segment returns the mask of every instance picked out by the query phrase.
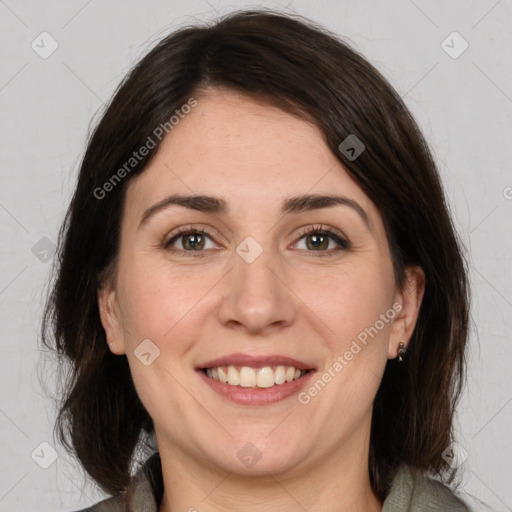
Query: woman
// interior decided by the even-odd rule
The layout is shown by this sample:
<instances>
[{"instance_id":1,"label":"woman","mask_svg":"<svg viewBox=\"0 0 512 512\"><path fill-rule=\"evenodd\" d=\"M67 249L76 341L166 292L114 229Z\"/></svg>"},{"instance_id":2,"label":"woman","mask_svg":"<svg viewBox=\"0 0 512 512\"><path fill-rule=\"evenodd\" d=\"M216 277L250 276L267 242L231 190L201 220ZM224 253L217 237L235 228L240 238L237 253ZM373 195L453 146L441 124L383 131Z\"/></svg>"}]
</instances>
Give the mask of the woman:
<instances>
[{"instance_id":1,"label":"woman","mask_svg":"<svg viewBox=\"0 0 512 512\"><path fill-rule=\"evenodd\" d=\"M45 343L71 363L72 371L57 423L59 436L103 490L114 496L87 510L207 511L228 510L382 511L468 510L465 504L437 478L452 482L458 464L445 455L452 449L452 419L463 381L469 295L465 260L447 208L435 163L417 126L396 92L364 58L325 30L305 20L264 10L233 13L209 27L188 27L166 37L129 73L91 136L61 236L58 274L45 316ZM154 434L158 452L152 454L150 440ZM142 469L134 465L147 458Z\"/></svg>"}]
</instances>

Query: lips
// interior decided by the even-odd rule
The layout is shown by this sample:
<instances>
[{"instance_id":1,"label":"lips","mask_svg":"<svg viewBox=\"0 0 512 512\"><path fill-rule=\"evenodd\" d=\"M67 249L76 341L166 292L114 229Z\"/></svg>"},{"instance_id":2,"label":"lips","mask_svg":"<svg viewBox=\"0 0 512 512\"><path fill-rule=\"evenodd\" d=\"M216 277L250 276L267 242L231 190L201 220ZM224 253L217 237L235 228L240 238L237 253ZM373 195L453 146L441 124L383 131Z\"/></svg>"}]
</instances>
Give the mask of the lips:
<instances>
[{"instance_id":1,"label":"lips","mask_svg":"<svg viewBox=\"0 0 512 512\"><path fill-rule=\"evenodd\" d=\"M277 366L293 367L299 370L314 370L315 368L311 365L299 360L285 356L279 355L255 356L246 354L236 353L208 361L201 364L196 367L197 370L204 370L224 366L232 366L258 368Z\"/></svg>"},{"instance_id":2,"label":"lips","mask_svg":"<svg viewBox=\"0 0 512 512\"><path fill-rule=\"evenodd\" d=\"M245 354L234 354L204 362L195 368L201 378L212 390L233 402L244 405L268 405L285 399L299 392L305 385L315 371L314 367L302 361L282 355L254 356Z\"/></svg>"}]
</instances>

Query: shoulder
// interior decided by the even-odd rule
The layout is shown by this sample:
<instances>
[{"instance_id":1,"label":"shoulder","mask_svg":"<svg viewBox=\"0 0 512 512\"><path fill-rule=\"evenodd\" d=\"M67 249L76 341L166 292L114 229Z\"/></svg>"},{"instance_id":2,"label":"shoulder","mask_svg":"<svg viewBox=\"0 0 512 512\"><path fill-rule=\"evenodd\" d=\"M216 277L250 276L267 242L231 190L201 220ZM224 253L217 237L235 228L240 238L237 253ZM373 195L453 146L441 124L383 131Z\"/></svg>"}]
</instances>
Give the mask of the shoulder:
<instances>
[{"instance_id":1,"label":"shoulder","mask_svg":"<svg viewBox=\"0 0 512 512\"><path fill-rule=\"evenodd\" d=\"M163 491L163 484L160 455L157 451L149 457L146 461L132 477L128 486L122 493L105 499L87 508L74 512L130 512L134 511L157 512Z\"/></svg>"},{"instance_id":2,"label":"shoulder","mask_svg":"<svg viewBox=\"0 0 512 512\"><path fill-rule=\"evenodd\" d=\"M96 504L85 509L73 512L124 512L127 510L127 506L125 496L119 495L104 500L97 503Z\"/></svg>"},{"instance_id":3,"label":"shoulder","mask_svg":"<svg viewBox=\"0 0 512 512\"><path fill-rule=\"evenodd\" d=\"M470 512L468 506L448 487L443 484L416 471L403 463L398 469L393 480L390 491L384 503L382 512L425 512L442 510L446 512Z\"/></svg>"}]
</instances>

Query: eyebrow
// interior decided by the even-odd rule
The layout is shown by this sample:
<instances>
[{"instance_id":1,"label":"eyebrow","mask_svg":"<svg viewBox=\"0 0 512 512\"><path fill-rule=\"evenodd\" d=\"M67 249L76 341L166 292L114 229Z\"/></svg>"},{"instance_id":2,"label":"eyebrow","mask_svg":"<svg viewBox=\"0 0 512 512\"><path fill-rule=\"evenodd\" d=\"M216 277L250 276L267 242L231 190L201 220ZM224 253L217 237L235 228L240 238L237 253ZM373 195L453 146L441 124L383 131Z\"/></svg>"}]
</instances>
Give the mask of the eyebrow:
<instances>
[{"instance_id":1,"label":"eyebrow","mask_svg":"<svg viewBox=\"0 0 512 512\"><path fill-rule=\"evenodd\" d=\"M282 204L281 212L283 215L303 213L309 211L337 206L344 206L349 207L358 213L371 232L372 228L369 217L365 210L354 200L344 196L334 195L314 195L303 195L285 198ZM183 195L175 194L166 198L147 209L143 213L138 227L140 228L154 215L158 212L167 208L175 205L194 210L207 213L226 214L230 211L227 201L222 198L204 195Z\"/></svg>"}]
</instances>

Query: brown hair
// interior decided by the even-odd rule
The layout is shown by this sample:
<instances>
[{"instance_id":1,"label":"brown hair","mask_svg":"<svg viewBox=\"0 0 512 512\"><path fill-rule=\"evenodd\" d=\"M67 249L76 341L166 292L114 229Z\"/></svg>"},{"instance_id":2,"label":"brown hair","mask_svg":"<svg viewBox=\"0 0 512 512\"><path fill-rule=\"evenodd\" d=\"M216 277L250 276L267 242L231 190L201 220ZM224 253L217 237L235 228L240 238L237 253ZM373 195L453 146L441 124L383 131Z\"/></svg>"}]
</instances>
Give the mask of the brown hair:
<instances>
[{"instance_id":1,"label":"brown hair","mask_svg":"<svg viewBox=\"0 0 512 512\"><path fill-rule=\"evenodd\" d=\"M372 65L335 35L303 18L264 10L233 12L211 25L184 27L159 42L130 72L119 87L92 134L80 168L77 186L60 233L55 282L48 298L43 324L43 343L63 359L59 368L67 368L56 427L60 440L104 491L115 494L127 486L135 450L153 431L153 422L135 392L126 357L114 356L108 349L98 310L97 292L107 269L115 269L125 192L130 179L143 172L159 146L150 152L101 199L96 192L144 145L157 127L165 123L192 96L206 86L223 86L260 98L317 124L331 150L381 212L388 238L397 286L403 289L406 265L418 264L425 272L427 286L404 364L389 360L374 403L369 464L371 483L378 497L384 500L397 465L403 462L452 480L453 474L441 454L452 441L452 422L464 375L464 354L469 322L469 294L466 263L448 210L435 163L415 121L396 92ZM356 160L347 159L337 147L352 133L366 145L366 149Z\"/></svg>"}]
</instances>

